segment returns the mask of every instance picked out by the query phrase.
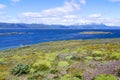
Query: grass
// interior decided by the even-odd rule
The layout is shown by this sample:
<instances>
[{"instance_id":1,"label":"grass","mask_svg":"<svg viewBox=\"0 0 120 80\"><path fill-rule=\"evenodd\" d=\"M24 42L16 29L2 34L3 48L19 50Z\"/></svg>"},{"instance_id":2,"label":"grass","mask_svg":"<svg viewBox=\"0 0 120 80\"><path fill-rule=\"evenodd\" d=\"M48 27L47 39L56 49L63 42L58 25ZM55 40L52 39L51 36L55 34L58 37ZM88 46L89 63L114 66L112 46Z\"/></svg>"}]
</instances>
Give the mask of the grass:
<instances>
[{"instance_id":1,"label":"grass","mask_svg":"<svg viewBox=\"0 0 120 80\"><path fill-rule=\"evenodd\" d=\"M0 80L44 80L86 80L86 78L90 78L88 79L91 80L96 76L94 73L98 74L106 74L107 70L105 73L103 72L108 69L105 69L104 71L100 70L100 72L95 71L94 68L96 68L100 69L102 65L102 67L111 65L114 66L110 68L111 70L115 68L116 69L112 74L109 70L107 74L111 74L117 77L119 77L117 73L117 68L115 67L120 67L119 61L120 57L120 40L119 38L117 39L104 39L84 40L79 40L63 41L49 42L32 45L22 47L3 51L0 52ZM24 64L28 65L30 69L29 72L29 73L18 76L14 75L9 72L11 69L15 70L17 70L12 68L14 68L16 64ZM112 65L112 63L116 63L118 65ZM24 71L26 70L22 70L20 71Z\"/></svg>"}]
</instances>

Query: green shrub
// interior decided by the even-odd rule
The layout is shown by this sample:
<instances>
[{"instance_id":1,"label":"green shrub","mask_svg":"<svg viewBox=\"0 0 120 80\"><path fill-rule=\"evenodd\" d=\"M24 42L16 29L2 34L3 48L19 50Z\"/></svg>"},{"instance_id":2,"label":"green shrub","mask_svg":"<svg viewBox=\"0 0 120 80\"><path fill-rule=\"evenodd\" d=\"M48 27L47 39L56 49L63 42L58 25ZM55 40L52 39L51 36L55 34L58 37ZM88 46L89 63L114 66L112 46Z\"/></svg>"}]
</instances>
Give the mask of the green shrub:
<instances>
[{"instance_id":1,"label":"green shrub","mask_svg":"<svg viewBox=\"0 0 120 80\"><path fill-rule=\"evenodd\" d=\"M66 53L70 51L70 49L66 49L62 50L62 53Z\"/></svg>"},{"instance_id":2,"label":"green shrub","mask_svg":"<svg viewBox=\"0 0 120 80\"><path fill-rule=\"evenodd\" d=\"M28 77L28 79L26 80L42 80L42 79L39 75L36 75Z\"/></svg>"},{"instance_id":3,"label":"green shrub","mask_svg":"<svg viewBox=\"0 0 120 80\"><path fill-rule=\"evenodd\" d=\"M0 58L0 62L4 62L6 60L4 58Z\"/></svg>"},{"instance_id":4,"label":"green shrub","mask_svg":"<svg viewBox=\"0 0 120 80\"><path fill-rule=\"evenodd\" d=\"M19 59L18 60L22 59L22 57L17 55L15 55L11 58L15 59Z\"/></svg>"},{"instance_id":5,"label":"green shrub","mask_svg":"<svg viewBox=\"0 0 120 80\"><path fill-rule=\"evenodd\" d=\"M75 77L81 80L82 78L82 72L78 72L74 74L74 78Z\"/></svg>"},{"instance_id":6,"label":"green shrub","mask_svg":"<svg viewBox=\"0 0 120 80\"><path fill-rule=\"evenodd\" d=\"M109 58L112 59L120 59L120 54L118 53L111 53Z\"/></svg>"},{"instance_id":7,"label":"green shrub","mask_svg":"<svg viewBox=\"0 0 120 80\"><path fill-rule=\"evenodd\" d=\"M33 64L32 67L35 69L43 71L44 70L49 70L51 66L51 62L46 60L40 60L42 61L38 61Z\"/></svg>"},{"instance_id":8,"label":"green shrub","mask_svg":"<svg viewBox=\"0 0 120 80\"><path fill-rule=\"evenodd\" d=\"M31 74L33 74L37 72L37 69L31 68L30 71Z\"/></svg>"},{"instance_id":9,"label":"green shrub","mask_svg":"<svg viewBox=\"0 0 120 80\"><path fill-rule=\"evenodd\" d=\"M66 61L61 61L58 63L58 67L65 67L69 66L69 63Z\"/></svg>"},{"instance_id":10,"label":"green shrub","mask_svg":"<svg viewBox=\"0 0 120 80\"><path fill-rule=\"evenodd\" d=\"M69 55L64 58L67 60L69 60L73 58L73 56L71 55Z\"/></svg>"},{"instance_id":11,"label":"green shrub","mask_svg":"<svg viewBox=\"0 0 120 80\"><path fill-rule=\"evenodd\" d=\"M29 76L27 80L42 80L42 76L38 73L35 74L30 76Z\"/></svg>"},{"instance_id":12,"label":"green shrub","mask_svg":"<svg viewBox=\"0 0 120 80\"><path fill-rule=\"evenodd\" d=\"M59 73L58 72L58 70L56 69L54 69L49 72L53 74Z\"/></svg>"},{"instance_id":13,"label":"green shrub","mask_svg":"<svg viewBox=\"0 0 120 80\"><path fill-rule=\"evenodd\" d=\"M97 50L93 50L95 51L92 51L92 56L95 57L101 57L105 55L102 51Z\"/></svg>"},{"instance_id":14,"label":"green shrub","mask_svg":"<svg viewBox=\"0 0 120 80\"><path fill-rule=\"evenodd\" d=\"M101 58L103 57L94 57L94 60L98 61L103 59Z\"/></svg>"},{"instance_id":15,"label":"green shrub","mask_svg":"<svg viewBox=\"0 0 120 80\"><path fill-rule=\"evenodd\" d=\"M71 74L67 74L63 76L62 76L60 80L82 80L80 78L76 77L75 77Z\"/></svg>"},{"instance_id":16,"label":"green shrub","mask_svg":"<svg viewBox=\"0 0 120 80\"><path fill-rule=\"evenodd\" d=\"M94 77L93 80L116 80L118 79L114 76L109 74L101 74L99 75Z\"/></svg>"},{"instance_id":17,"label":"green shrub","mask_svg":"<svg viewBox=\"0 0 120 80\"><path fill-rule=\"evenodd\" d=\"M14 78L13 80L18 80L18 78Z\"/></svg>"},{"instance_id":18,"label":"green shrub","mask_svg":"<svg viewBox=\"0 0 120 80\"><path fill-rule=\"evenodd\" d=\"M87 56L86 59L89 60L93 60L93 57L89 56Z\"/></svg>"},{"instance_id":19,"label":"green shrub","mask_svg":"<svg viewBox=\"0 0 120 80\"><path fill-rule=\"evenodd\" d=\"M14 75L19 75L17 76L29 73L29 65L25 64L18 64L14 66L10 71L10 73Z\"/></svg>"},{"instance_id":20,"label":"green shrub","mask_svg":"<svg viewBox=\"0 0 120 80\"><path fill-rule=\"evenodd\" d=\"M120 66L118 69L118 76L120 76Z\"/></svg>"},{"instance_id":21,"label":"green shrub","mask_svg":"<svg viewBox=\"0 0 120 80\"><path fill-rule=\"evenodd\" d=\"M50 54L45 54L45 59L51 61L55 60L55 59L57 55L56 53L48 53Z\"/></svg>"}]
</instances>

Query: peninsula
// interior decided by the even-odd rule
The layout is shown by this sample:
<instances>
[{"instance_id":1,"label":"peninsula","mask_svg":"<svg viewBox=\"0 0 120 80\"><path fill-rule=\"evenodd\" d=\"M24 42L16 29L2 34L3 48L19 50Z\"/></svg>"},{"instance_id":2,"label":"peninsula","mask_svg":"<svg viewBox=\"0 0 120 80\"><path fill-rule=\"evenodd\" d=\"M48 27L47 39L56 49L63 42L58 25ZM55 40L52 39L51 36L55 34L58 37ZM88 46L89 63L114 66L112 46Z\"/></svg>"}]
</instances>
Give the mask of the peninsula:
<instances>
[{"instance_id":1,"label":"peninsula","mask_svg":"<svg viewBox=\"0 0 120 80\"><path fill-rule=\"evenodd\" d=\"M107 32L99 31L85 31L83 32L78 33L81 34L113 34L111 32Z\"/></svg>"}]
</instances>

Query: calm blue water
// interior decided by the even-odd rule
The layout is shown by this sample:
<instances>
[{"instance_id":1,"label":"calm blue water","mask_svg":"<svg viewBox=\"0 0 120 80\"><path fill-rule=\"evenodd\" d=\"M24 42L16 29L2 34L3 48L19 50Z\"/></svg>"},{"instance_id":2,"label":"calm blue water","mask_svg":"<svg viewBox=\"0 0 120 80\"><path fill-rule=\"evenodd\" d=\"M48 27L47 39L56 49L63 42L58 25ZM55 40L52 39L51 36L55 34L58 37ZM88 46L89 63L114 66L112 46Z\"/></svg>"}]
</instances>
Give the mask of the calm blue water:
<instances>
[{"instance_id":1,"label":"calm blue water","mask_svg":"<svg viewBox=\"0 0 120 80\"><path fill-rule=\"evenodd\" d=\"M2 33L17 32L26 32L30 34L21 34L5 35L0 35L0 50L6 49L10 48L17 47L24 45L33 44L43 42L55 41L62 40L70 40L85 39L92 39L101 38L99 39L104 38L120 38L120 30L0 30L0 34ZM94 35L96 34L92 35L82 34L78 34L79 32L83 32L81 31L105 31L114 33L112 34L104 34Z\"/></svg>"}]
</instances>

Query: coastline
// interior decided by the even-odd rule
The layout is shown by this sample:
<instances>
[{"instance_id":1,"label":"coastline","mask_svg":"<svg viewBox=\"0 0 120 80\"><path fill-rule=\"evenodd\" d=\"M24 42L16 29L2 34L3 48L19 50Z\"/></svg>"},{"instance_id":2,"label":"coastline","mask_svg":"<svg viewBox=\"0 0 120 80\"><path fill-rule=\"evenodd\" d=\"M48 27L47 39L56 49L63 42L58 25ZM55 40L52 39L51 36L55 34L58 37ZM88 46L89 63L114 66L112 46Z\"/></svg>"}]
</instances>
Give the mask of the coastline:
<instances>
[{"instance_id":1,"label":"coastline","mask_svg":"<svg viewBox=\"0 0 120 80\"><path fill-rule=\"evenodd\" d=\"M63 40L53 41L43 42L31 44L29 44L21 46L19 45L20 46L15 46L2 49L0 49L0 52L10 51L18 49L19 51L19 49L23 49L27 47L34 47L42 45L47 44L51 44L65 42L73 42L71 41L76 42L85 42L89 43L90 42L92 44L99 43L97 44L102 43L111 43L112 41L112 43L116 42L120 42L120 38L99 38L101 39L97 38L95 39L85 39L71 40ZM41 46L41 47L42 47L43 46Z\"/></svg>"},{"instance_id":2,"label":"coastline","mask_svg":"<svg viewBox=\"0 0 120 80\"><path fill-rule=\"evenodd\" d=\"M50 43L58 42L65 41L89 41L96 40L94 41L99 40L107 40L109 42L111 40L116 40L120 39L120 38L97 38L93 39L84 39L70 40L59 40L53 41L41 42L30 44L23 45L21 46L22 45L17 46L13 46L5 48L1 48L0 51L0 52L4 51L9 50L20 48L23 48L27 46L32 46L41 44Z\"/></svg>"}]
</instances>

